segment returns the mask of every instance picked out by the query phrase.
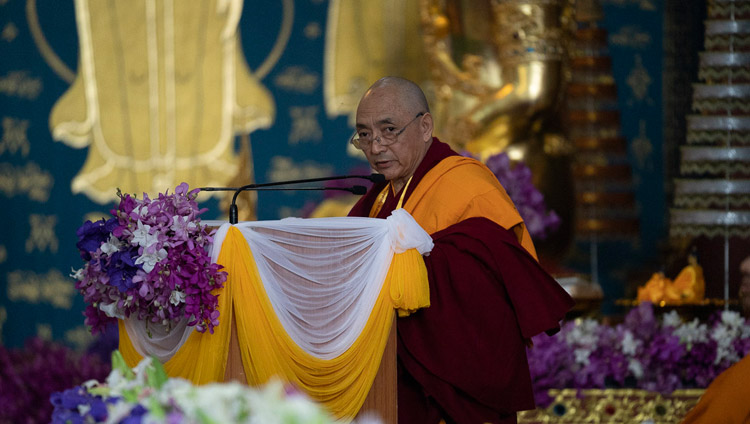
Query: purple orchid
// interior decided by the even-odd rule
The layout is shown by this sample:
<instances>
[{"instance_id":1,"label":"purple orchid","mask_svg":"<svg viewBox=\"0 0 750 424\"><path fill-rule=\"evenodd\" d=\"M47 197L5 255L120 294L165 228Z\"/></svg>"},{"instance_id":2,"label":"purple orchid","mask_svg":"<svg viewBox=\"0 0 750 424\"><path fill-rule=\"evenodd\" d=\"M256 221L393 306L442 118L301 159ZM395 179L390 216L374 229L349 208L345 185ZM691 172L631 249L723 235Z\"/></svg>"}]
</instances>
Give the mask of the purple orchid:
<instances>
[{"instance_id":1,"label":"purple orchid","mask_svg":"<svg viewBox=\"0 0 750 424\"><path fill-rule=\"evenodd\" d=\"M72 275L78 280L76 287L82 294L86 303L86 324L91 326L94 333L101 331L113 316L134 316L139 319L169 326L178 320L186 319L200 331L212 330L218 323L217 296L212 293L226 282L226 274L220 265L212 264L208 252L212 238L206 227L200 224L200 217L207 209L200 209L195 201L199 189L190 190L187 184L181 183L175 190L174 194L162 193L152 200L145 192L142 200L119 192L120 204L111 211L113 218L95 223L87 222L79 230L79 247L86 262L83 268Z\"/></svg>"},{"instance_id":2,"label":"purple orchid","mask_svg":"<svg viewBox=\"0 0 750 424\"><path fill-rule=\"evenodd\" d=\"M590 319L578 320L565 323L560 332L553 336L539 335L533 338L534 346L526 351L537 404L544 407L552 400L546 392L550 389L575 388L579 389L602 388L637 388L667 394L682 388L704 388L720 373L745 355L750 347L750 323L733 311L704 323L695 320L685 323L674 312L657 318L651 303L642 303L627 314L623 323L615 326L604 325ZM723 359L718 356L720 351L724 354Z\"/></svg>"}]
</instances>

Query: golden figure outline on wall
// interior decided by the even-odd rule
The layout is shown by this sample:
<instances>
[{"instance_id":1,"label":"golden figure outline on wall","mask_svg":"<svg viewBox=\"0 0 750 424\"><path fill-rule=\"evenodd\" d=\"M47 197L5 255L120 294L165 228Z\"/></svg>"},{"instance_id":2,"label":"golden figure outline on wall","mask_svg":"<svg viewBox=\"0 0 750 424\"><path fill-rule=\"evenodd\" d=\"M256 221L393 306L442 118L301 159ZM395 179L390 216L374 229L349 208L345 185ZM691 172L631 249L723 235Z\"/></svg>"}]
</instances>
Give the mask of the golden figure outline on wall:
<instances>
[{"instance_id":1,"label":"golden figure outline on wall","mask_svg":"<svg viewBox=\"0 0 750 424\"><path fill-rule=\"evenodd\" d=\"M75 148L89 147L87 161L71 183L73 193L84 193L95 202L103 204L113 200L118 187L127 192L161 192L186 180L191 186L222 185L240 172L240 160L234 150L234 136L271 126L275 115L274 100L260 81L276 64L290 36L293 13L293 0L283 0L284 10L280 33L269 55L255 73L249 71L239 41L238 26L243 4L241 0L210 0L186 3L169 0L143 0L118 8L118 4L76 0L76 18L79 34L79 72L70 88L56 103L50 116L53 137Z\"/></svg>"}]
</instances>

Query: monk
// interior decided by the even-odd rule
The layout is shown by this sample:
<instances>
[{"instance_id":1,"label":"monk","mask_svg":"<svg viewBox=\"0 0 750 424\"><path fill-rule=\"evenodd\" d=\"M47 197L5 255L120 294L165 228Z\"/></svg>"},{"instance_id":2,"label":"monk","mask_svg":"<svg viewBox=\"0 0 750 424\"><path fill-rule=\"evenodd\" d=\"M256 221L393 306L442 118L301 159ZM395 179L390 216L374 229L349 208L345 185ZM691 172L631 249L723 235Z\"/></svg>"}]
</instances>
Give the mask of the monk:
<instances>
[{"instance_id":1,"label":"monk","mask_svg":"<svg viewBox=\"0 0 750 424\"><path fill-rule=\"evenodd\" d=\"M722 423L729 424L750 423L750 362L750 354L720 374L708 387L696 406L692 408L684 419L682 424L697 424ZM750 257L746 257L740 264L740 271L743 276L739 290L739 297L742 313L745 318L750 318Z\"/></svg>"},{"instance_id":2,"label":"monk","mask_svg":"<svg viewBox=\"0 0 750 424\"><path fill-rule=\"evenodd\" d=\"M400 423L516 423L516 411L535 408L525 348L527 340L541 332L553 333L558 330L560 321L573 304L572 299L538 264L533 243L520 215L496 177L479 161L461 156L432 136L433 120L423 91L414 82L394 77L386 77L376 82L362 97L356 114L356 132L350 142L363 151L373 169L386 176L386 182L374 185L352 209L349 215L385 218L395 209L405 208L433 238L435 248L424 259L430 282L430 306L397 321L398 343L398 411Z\"/></svg>"}]
</instances>

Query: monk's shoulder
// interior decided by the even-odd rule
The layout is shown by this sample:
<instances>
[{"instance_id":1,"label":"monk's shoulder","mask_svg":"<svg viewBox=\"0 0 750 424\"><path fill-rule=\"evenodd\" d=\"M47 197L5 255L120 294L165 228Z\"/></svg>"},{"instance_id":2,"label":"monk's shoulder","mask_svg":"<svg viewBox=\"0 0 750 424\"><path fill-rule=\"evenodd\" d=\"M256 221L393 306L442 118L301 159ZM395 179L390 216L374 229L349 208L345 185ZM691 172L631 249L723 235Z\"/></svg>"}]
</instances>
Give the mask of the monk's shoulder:
<instances>
[{"instance_id":1,"label":"monk's shoulder","mask_svg":"<svg viewBox=\"0 0 750 424\"><path fill-rule=\"evenodd\" d=\"M471 198L497 190L501 187L495 175L482 163L474 159L468 158L462 158L456 161L437 179L434 189L439 192L452 197Z\"/></svg>"}]
</instances>

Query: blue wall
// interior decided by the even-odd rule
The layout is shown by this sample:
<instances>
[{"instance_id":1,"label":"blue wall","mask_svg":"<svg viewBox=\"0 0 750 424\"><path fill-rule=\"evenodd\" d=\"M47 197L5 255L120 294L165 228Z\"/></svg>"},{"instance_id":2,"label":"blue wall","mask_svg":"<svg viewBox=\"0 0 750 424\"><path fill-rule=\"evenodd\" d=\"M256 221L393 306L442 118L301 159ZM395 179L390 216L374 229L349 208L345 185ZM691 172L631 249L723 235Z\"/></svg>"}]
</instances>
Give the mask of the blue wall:
<instances>
[{"instance_id":1,"label":"blue wall","mask_svg":"<svg viewBox=\"0 0 750 424\"><path fill-rule=\"evenodd\" d=\"M84 195L71 193L70 182L86 159L86 149L76 150L51 138L48 121L52 106L71 84L59 70L66 67L75 73L78 49L73 1L46 1L0 0L0 121L0 197L6 206L0 210L0 338L5 345L18 345L34 334L81 346L89 341L83 322L81 297L75 293L69 271L82 265L75 248L77 227L92 213L102 215L113 205L98 205ZM364 162L346 155L345 146L351 131L345 117L329 118L323 106L323 55L328 2L321 0L300 0L288 3L269 1L246 1L240 25L244 53L253 70L265 60L277 39L284 16L294 15L291 35L277 63L261 81L271 92L278 112L271 128L252 132L252 156L257 181L275 180L274 158L288 157L300 171L319 169L328 174L345 173ZM666 233L662 141L661 84L662 50L661 31L663 12L659 1L604 0L605 25L610 35L610 51L619 88L623 135L628 139L642 217L640 243L602 246L603 285L610 299L622 296L626 271L656 256L656 246ZM259 219L271 219L298 214L309 202L321 199L319 194L263 193L258 202ZM55 66L31 34L34 19L62 66ZM216 203L209 200L207 218L222 217ZM628 249L631 260L622 261L622 249ZM574 261L586 263L584 249ZM303 78L308 84L289 84Z\"/></svg>"}]
</instances>

